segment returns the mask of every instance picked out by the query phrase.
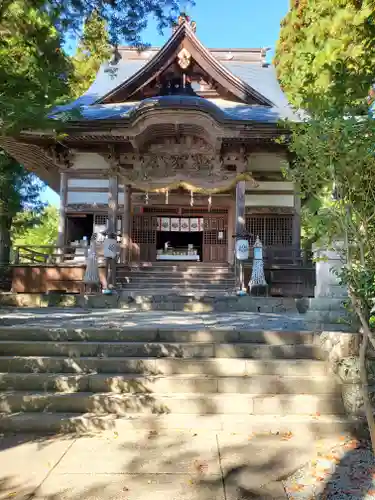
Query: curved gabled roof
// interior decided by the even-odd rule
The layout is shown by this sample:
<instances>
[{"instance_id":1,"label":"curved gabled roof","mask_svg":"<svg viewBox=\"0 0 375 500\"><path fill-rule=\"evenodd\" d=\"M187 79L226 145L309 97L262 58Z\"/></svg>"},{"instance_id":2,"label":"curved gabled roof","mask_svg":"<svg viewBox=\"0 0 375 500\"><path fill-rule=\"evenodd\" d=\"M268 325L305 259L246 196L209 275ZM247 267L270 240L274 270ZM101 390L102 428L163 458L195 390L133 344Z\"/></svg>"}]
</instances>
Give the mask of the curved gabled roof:
<instances>
[{"instance_id":1,"label":"curved gabled roof","mask_svg":"<svg viewBox=\"0 0 375 500\"><path fill-rule=\"evenodd\" d=\"M280 87L273 66L262 64L262 60L226 60L222 58L219 62L211 52L202 45L188 25L184 23L175 32L162 49L149 51L149 58L144 54L140 57L129 57L130 52L115 65L108 63L102 65L94 82L85 94L72 103L55 108L52 118L58 118L60 113L80 108L82 118L100 120L125 117L131 111L139 108L140 102L134 102L130 96L141 86L151 79L167 65L176 54L182 43L187 44L193 58L217 81L230 90L242 103L219 99L207 99L226 115L227 119L263 122L276 122L282 119L298 121L299 117L293 111Z\"/></svg>"}]
</instances>

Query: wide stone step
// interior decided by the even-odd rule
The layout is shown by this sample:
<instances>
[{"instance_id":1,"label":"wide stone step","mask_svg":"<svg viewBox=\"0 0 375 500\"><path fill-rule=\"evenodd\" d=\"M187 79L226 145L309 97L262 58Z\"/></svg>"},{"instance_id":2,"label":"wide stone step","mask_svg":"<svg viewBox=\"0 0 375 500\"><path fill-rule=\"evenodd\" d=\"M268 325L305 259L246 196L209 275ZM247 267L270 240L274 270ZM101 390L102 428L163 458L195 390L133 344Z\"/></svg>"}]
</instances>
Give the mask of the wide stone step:
<instances>
[{"instance_id":1,"label":"wide stone step","mask_svg":"<svg viewBox=\"0 0 375 500\"><path fill-rule=\"evenodd\" d=\"M119 418L113 414L100 415L92 414L55 413L45 412L41 414L32 412L28 413L6 414L0 415L0 432L25 433L72 433L77 434L100 433L106 430L115 431L120 435L126 433L147 428L165 430L196 430L219 431L251 434L270 433L275 434L279 433L300 432L313 433L318 437L335 433L359 430L363 427L363 421L359 419L340 417L336 415L309 416L294 415L290 414L286 416L274 415L263 416L245 415L237 416L232 414L214 415L186 415L182 414L156 415L150 415L134 414L127 417Z\"/></svg>"},{"instance_id":2,"label":"wide stone step","mask_svg":"<svg viewBox=\"0 0 375 500\"><path fill-rule=\"evenodd\" d=\"M165 292L170 293L181 294L181 292L214 292L227 291L234 290L234 285L227 284L223 285L218 284L214 285L210 285L209 283L199 284L195 285L194 283L186 284L182 284L176 283L174 284L170 283L148 282L144 284L140 283L130 283L122 281L117 280L116 283L125 290L129 289L137 290L141 290L145 293L156 289L160 291L161 293Z\"/></svg>"},{"instance_id":3,"label":"wide stone step","mask_svg":"<svg viewBox=\"0 0 375 500\"><path fill-rule=\"evenodd\" d=\"M150 276L144 277L138 277L130 276L128 277L117 277L118 282L143 284L148 285L155 285L156 282L158 286L179 286L177 285L186 286L204 286L209 287L217 285L224 286L231 286L235 283L235 279L226 279L214 277L207 279L202 277L190 278L167 277L159 278L151 278Z\"/></svg>"},{"instance_id":4,"label":"wide stone step","mask_svg":"<svg viewBox=\"0 0 375 500\"><path fill-rule=\"evenodd\" d=\"M113 357L109 358L87 357L74 358L64 357L22 356L0 356L0 372L39 373L81 373L130 374L169 375L183 374L221 376L254 376L258 375L301 376L319 377L327 374L327 367L325 361L309 360L255 360L240 358L185 359L177 358L133 358Z\"/></svg>"},{"instance_id":5,"label":"wide stone step","mask_svg":"<svg viewBox=\"0 0 375 500\"><path fill-rule=\"evenodd\" d=\"M172 270L168 268L159 268L151 270L131 270L117 269L117 276L123 277L130 276L145 278L152 276L152 278L162 278L166 277L185 278L193 279L201 277L207 278L216 277L228 278L232 278L234 275L233 271L227 269L213 268L209 270L205 269L183 270L180 269Z\"/></svg>"},{"instance_id":6,"label":"wide stone step","mask_svg":"<svg viewBox=\"0 0 375 500\"><path fill-rule=\"evenodd\" d=\"M59 393L8 391L0 394L0 413L31 412L86 413L86 412L99 414L110 413L120 416L125 416L130 413L161 414L165 413L188 414L196 415L229 413L236 414L271 415L277 414L282 415L293 414L297 415L346 414L341 397L334 397L330 394L312 395L297 395L285 394L275 395L223 394L191 393L169 394L146 393L140 394L98 394L90 392L68 393Z\"/></svg>"},{"instance_id":7,"label":"wide stone step","mask_svg":"<svg viewBox=\"0 0 375 500\"><path fill-rule=\"evenodd\" d=\"M226 343L236 342L274 345L313 344L318 339L318 335L310 331L300 331L250 330L242 329L222 330L204 329L200 330L194 329L189 330L149 328L114 328L110 329L86 328L69 329L61 328L42 328L14 327L10 328L2 327L0 331L0 341L49 341L62 342L71 341L80 342L84 341L99 342L166 342L171 343L175 342L204 343Z\"/></svg>"},{"instance_id":8,"label":"wide stone step","mask_svg":"<svg viewBox=\"0 0 375 500\"><path fill-rule=\"evenodd\" d=\"M154 288L149 288L145 289L140 285L134 285L127 283L117 283L117 287L121 290L122 295L128 293L135 297L141 298L146 297L151 300L153 306L157 306L157 310L174 311L176 306L180 310L182 310L182 302L172 303L169 299L171 297L175 298L188 297L204 297L215 298L232 297L236 295L234 288L219 288L215 289L209 288L201 288L198 290L195 288L180 288L176 287L175 289L167 288L156 288L158 283L154 283ZM155 300L155 297L162 297L162 301L158 300ZM168 302L164 302L167 298Z\"/></svg>"},{"instance_id":9,"label":"wide stone step","mask_svg":"<svg viewBox=\"0 0 375 500\"><path fill-rule=\"evenodd\" d=\"M15 341L0 341L0 351L3 355L14 356L67 356L73 358L84 356L109 357L113 356L120 357L148 357L203 358L234 358L273 359L279 358L286 359L321 359L322 354L320 348L314 345L271 345L252 343L224 343L220 344L208 343L177 343L152 342L148 343L140 342L94 342L90 341L84 342L71 341L67 342L43 341Z\"/></svg>"},{"instance_id":10,"label":"wide stone step","mask_svg":"<svg viewBox=\"0 0 375 500\"><path fill-rule=\"evenodd\" d=\"M175 262L171 261L158 261L148 265L138 265L140 266L132 265L130 268L126 266L118 266L118 271L139 271L144 272L157 271L163 269L171 271L184 271L188 270L192 272L205 271L211 271L217 269L224 271L233 271L233 269L228 263L204 262L178 261Z\"/></svg>"},{"instance_id":11,"label":"wide stone step","mask_svg":"<svg viewBox=\"0 0 375 500\"><path fill-rule=\"evenodd\" d=\"M37 373L0 373L0 390L75 392L148 393L146 394L159 393L227 393L263 395L268 394L338 394L339 389L332 377L325 376L321 377L290 377L274 375L237 376L227 377L221 376L187 375L153 376L107 374L73 374L57 373L53 374Z\"/></svg>"}]
</instances>

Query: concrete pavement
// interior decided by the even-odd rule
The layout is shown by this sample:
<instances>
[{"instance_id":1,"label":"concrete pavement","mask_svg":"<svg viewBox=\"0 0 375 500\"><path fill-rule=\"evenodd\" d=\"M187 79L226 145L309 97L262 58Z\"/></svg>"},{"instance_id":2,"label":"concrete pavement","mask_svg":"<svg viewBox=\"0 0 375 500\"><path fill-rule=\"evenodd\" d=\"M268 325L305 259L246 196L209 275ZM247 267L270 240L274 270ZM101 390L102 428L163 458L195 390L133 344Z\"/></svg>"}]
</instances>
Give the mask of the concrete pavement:
<instances>
[{"instance_id":1,"label":"concrete pavement","mask_svg":"<svg viewBox=\"0 0 375 500\"><path fill-rule=\"evenodd\" d=\"M316 442L313 436L287 433L280 435L252 435L228 433L172 431L149 428L124 435L107 431L98 437L83 437L77 438L66 436L55 437L9 436L0 438L0 499L79 500L242 500L253 498L274 500L287 498L282 481L315 456L317 448L332 445L332 439Z\"/></svg>"}]
</instances>

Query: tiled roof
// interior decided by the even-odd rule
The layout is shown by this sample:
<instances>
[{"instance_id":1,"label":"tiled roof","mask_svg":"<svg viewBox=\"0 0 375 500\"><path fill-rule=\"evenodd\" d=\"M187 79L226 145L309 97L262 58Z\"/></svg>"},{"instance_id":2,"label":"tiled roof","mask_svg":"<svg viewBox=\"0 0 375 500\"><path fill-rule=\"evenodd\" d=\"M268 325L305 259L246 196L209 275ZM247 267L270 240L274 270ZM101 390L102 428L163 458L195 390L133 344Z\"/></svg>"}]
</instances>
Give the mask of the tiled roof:
<instances>
[{"instance_id":1,"label":"tiled roof","mask_svg":"<svg viewBox=\"0 0 375 500\"><path fill-rule=\"evenodd\" d=\"M217 109L223 112L223 117L228 119L263 122L276 122L281 119L287 119L298 121L299 117L293 111L279 85L274 67L270 65L264 66L258 63L253 63L237 61L226 61L221 63L233 74L272 102L274 106L270 107L235 103L221 99L205 99L205 101L211 101ZM108 64L102 65L94 82L84 95L69 104L55 108L53 115L57 118L56 113L67 111L80 108L84 119L102 119L117 118L128 115L131 111L139 108L141 103L128 103L113 105L93 105L96 101L138 72L148 61L144 59L136 60L122 59L115 67ZM157 102L167 104L166 98L156 98ZM186 95L182 102L190 102ZM203 103L203 99L197 102ZM168 103L174 101L170 99Z\"/></svg>"},{"instance_id":2,"label":"tiled roof","mask_svg":"<svg viewBox=\"0 0 375 500\"><path fill-rule=\"evenodd\" d=\"M88 106L92 104L122 83L127 80L141 69L147 62L146 60L121 61L115 66L111 66L107 63L101 65L95 80L88 90L80 97L76 100L63 106L59 106L54 109L54 112L59 112L68 111L83 106Z\"/></svg>"},{"instance_id":3,"label":"tiled roof","mask_svg":"<svg viewBox=\"0 0 375 500\"><path fill-rule=\"evenodd\" d=\"M236 76L270 100L280 111L280 114L291 119L295 116L289 103L278 82L275 69L272 65L264 66L259 64L235 62L227 61L229 62L221 63Z\"/></svg>"},{"instance_id":4,"label":"tiled roof","mask_svg":"<svg viewBox=\"0 0 375 500\"><path fill-rule=\"evenodd\" d=\"M185 96L161 96L159 97L149 98L142 101L113 104L97 104L82 106L81 109L82 118L86 120L96 120L128 118L134 113L139 112L147 108L157 108L161 109L172 108L184 108L205 110L223 120L254 121L268 123L274 123L286 117L276 107L256 106L252 106L222 99L207 99L199 97Z\"/></svg>"}]
</instances>

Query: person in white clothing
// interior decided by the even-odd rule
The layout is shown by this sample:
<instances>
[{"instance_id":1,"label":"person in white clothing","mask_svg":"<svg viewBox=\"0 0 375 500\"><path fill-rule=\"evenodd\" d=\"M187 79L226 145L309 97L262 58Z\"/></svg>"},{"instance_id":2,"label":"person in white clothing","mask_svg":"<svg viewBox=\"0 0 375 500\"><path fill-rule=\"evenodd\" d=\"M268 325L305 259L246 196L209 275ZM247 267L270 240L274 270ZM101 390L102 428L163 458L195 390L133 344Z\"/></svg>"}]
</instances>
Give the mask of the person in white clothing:
<instances>
[{"instance_id":1,"label":"person in white clothing","mask_svg":"<svg viewBox=\"0 0 375 500\"><path fill-rule=\"evenodd\" d=\"M103 248L106 265L106 273L107 289L113 289L115 285L114 280L114 266L116 266L117 255L119 250L119 246L116 239L116 235L113 233L109 233L103 244Z\"/></svg>"}]
</instances>

